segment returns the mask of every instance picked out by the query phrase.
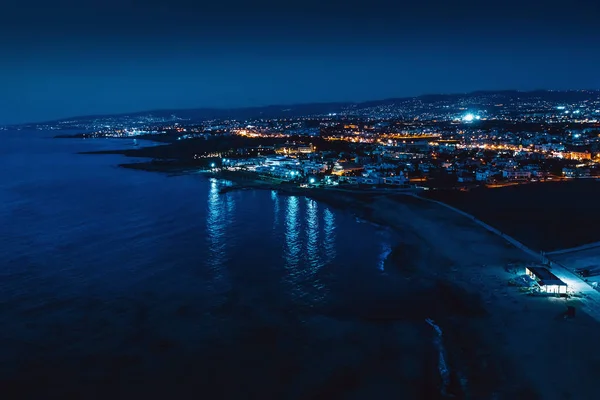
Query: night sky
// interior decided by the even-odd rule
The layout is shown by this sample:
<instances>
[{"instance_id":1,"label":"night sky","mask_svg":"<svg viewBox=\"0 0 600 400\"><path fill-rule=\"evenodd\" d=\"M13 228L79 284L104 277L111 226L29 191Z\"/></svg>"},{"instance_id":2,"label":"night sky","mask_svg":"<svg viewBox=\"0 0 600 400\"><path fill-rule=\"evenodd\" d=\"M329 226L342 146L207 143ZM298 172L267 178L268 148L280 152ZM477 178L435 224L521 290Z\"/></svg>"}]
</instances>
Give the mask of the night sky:
<instances>
[{"instance_id":1,"label":"night sky","mask_svg":"<svg viewBox=\"0 0 600 400\"><path fill-rule=\"evenodd\" d=\"M501 1L423 0L411 3L394 0L302 0L243 0L197 0L144 1L116 0L57 0L51 1L3 0L0 16L0 124L39 121L86 114L115 113L163 108L228 107L327 101L356 101L432 93L463 92L484 89L600 89L600 6L598 0L543 1Z\"/></svg>"}]
</instances>

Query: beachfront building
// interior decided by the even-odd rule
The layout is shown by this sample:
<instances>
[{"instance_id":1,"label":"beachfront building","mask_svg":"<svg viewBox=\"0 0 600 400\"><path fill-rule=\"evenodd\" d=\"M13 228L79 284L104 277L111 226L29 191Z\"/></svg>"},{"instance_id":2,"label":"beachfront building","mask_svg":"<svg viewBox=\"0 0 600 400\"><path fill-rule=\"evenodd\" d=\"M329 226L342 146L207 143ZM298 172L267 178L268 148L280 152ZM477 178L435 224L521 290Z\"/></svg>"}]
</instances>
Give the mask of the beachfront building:
<instances>
[{"instance_id":1,"label":"beachfront building","mask_svg":"<svg viewBox=\"0 0 600 400\"><path fill-rule=\"evenodd\" d=\"M510 180L522 180L531 178L532 173L529 171L518 169L506 169L502 171L502 176Z\"/></svg>"},{"instance_id":2,"label":"beachfront building","mask_svg":"<svg viewBox=\"0 0 600 400\"><path fill-rule=\"evenodd\" d=\"M348 173L356 173L360 172L364 170L364 166L357 164L349 162L336 162L334 165L333 169L332 174L340 176L344 175Z\"/></svg>"},{"instance_id":3,"label":"beachfront building","mask_svg":"<svg viewBox=\"0 0 600 400\"><path fill-rule=\"evenodd\" d=\"M531 266L526 268L526 273L529 277L533 279L539 287L541 292L551 294L562 295L566 295L567 291L568 285L562 281L546 268L542 267L533 267Z\"/></svg>"},{"instance_id":4,"label":"beachfront building","mask_svg":"<svg viewBox=\"0 0 600 400\"><path fill-rule=\"evenodd\" d=\"M394 176L384 177L383 179L383 183L387 185L400 186L406 185L407 184L407 180L405 176L403 175L397 175L399 176Z\"/></svg>"},{"instance_id":5,"label":"beachfront building","mask_svg":"<svg viewBox=\"0 0 600 400\"><path fill-rule=\"evenodd\" d=\"M304 160L301 164L301 168L306 175L313 174L317 174L323 172L327 169L327 164L323 162Z\"/></svg>"},{"instance_id":6,"label":"beachfront building","mask_svg":"<svg viewBox=\"0 0 600 400\"><path fill-rule=\"evenodd\" d=\"M568 178L585 178L590 176L590 169L582 168L569 168L565 167L562 171L563 175L564 176Z\"/></svg>"},{"instance_id":7,"label":"beachfront building","mask_svg":"<svg viewBox=\"0 0 600 400\"><path fill-rule=\"evenodd\" d=\"M472 172L465 170L461 170L457 172L457 181L460 183L464 183L473 182L475 178L474 174Z\"/></svg>"},{"instance_id":8,"label":"beachfront building","mask_svg":"<svg viewBox=\"0 0 600 400\"><path fill-rule=\"evenodd\" d=\"M237 158L233 159L229 158L222 159L222 165L227 168L231 167L232 168L236 168L252 166L260 165L264 162L264 158L258 157L260 158Z\"/></svg>"},{"instance_id":9,"label":"beachfront building","mask_svg":"<svg viewBox=\"0 0 600 400\"><path fill-rule=\"evenodd\" d=\"M290 155L307 154L314 153L315 149L312 143L307 145L301 144L288 144L276 147L274 151L278 154Z\"/></svg>"},{"instance_id":10,"label":"beachfront building","mask_svg":"<svg viewBox=\"0 0 600 400\"><path fill-rule=\"evenodd\" d=\"M477 181L484 182L488 181L491 175L489 170L477 170L475 174L475 180Z\"/></svg>"}]
</instances>

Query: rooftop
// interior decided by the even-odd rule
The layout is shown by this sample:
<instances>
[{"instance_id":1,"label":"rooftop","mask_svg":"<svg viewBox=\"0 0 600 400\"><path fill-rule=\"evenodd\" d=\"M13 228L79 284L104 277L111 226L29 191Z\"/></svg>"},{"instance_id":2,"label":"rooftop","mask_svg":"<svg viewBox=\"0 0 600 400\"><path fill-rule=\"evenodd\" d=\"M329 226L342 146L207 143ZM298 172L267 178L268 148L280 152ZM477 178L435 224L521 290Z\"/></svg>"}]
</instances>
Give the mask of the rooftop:
<instances>
[{"instance_id":1,"label":"rooftop","mask_svg":"<svg viewBox=\"0 0 600 400\"><path fill-rule=\"evenodd\" d=\"M527 269L541 281L540 283L545 285L550 284L567 286L567 284L562 281L550 271L546 268L542 267L527 267Z\"/></svg>"}]
</instances>

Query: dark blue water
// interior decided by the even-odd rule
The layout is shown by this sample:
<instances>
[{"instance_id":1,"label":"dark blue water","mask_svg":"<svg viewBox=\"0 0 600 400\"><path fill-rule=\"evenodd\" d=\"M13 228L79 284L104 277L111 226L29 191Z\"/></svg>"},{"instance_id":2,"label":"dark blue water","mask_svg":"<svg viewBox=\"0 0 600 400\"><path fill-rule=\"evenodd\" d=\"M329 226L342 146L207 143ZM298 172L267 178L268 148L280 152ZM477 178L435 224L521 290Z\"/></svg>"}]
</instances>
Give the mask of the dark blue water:
<instances>
[{"instance_id":1,"label":"dark blue water","mask_svg":"<svg viewBox=\"0 0 600 400\"><path fill-rule=\"evenodd\" d=\"M425 367L420 365L420 331L409 324L379 324L365 321L361 314L366 302L372 307L390 301L401 278L382 270L382 260L397 240L391 233L304 197L284 196L268 191L217 192L225 183L199 175L173 176L118 168L126 157L107 155L78 155L79 151L121 148L131 145L121 140L90 140L50 139L50 132L3 132L0 143L0 382L31 396L55 394L91 397L117 393L141 396L162 394L211 398L351 398L409 396Z\"/></svg>"}]
</instances>

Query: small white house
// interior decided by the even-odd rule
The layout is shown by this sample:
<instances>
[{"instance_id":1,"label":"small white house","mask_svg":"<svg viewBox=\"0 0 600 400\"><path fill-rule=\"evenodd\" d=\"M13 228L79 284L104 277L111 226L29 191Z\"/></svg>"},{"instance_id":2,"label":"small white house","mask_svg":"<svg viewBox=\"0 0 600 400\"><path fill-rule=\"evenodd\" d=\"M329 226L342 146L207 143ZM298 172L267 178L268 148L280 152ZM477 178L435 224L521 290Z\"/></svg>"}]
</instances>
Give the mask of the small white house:
<instances>
[{"instance_id":1,"label":"small white house","mask_svg":"<svg viewBox=\"0 0 600 400\"><path fill-rule=\"evenodd\" d=\"M506 169L508 170L503 170L502 173L503 177L512 180L526 179L530 178L532 174L531 171L526 171L518 169Z\"/></svg>"},{"instance_id":2,"label":"small white house","mask_svg":"<svg viewBox=\"0 0 600 400\"><path fill-rule=\"evenodd\" d=\"M383 178L384 183L388 185L394 185L398 186L405 185L407 182L406 178L402 175L398 176L387 177Z\"/></svg>"},{"instance_id":3,"label":"small white house","mask_svg":"<svg viewBox=\"0 0 600 400\"><path fill-rule=\"evenodd\" d=\"M546 268L542 267L526 267L526 274L530 277L536 282L539 287L541 292L551 294L562 295L566 295L567 291L568 285L562 281Z\"/></svg>"},{"instance_id":4,"label":"small white house","mask_svg":"<svg viewBox=\"0 0 600 400\"><path fill-rule=\"evenodd\" d=\"M477 181L483 181L483 182L487 181L490 176L490 171L488 170L478 170L477 172L476 170L475 179Z\"/></svg>"}]
</instances>

